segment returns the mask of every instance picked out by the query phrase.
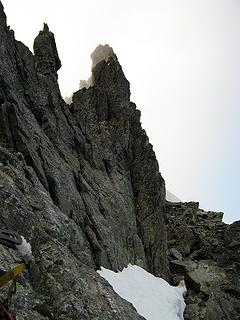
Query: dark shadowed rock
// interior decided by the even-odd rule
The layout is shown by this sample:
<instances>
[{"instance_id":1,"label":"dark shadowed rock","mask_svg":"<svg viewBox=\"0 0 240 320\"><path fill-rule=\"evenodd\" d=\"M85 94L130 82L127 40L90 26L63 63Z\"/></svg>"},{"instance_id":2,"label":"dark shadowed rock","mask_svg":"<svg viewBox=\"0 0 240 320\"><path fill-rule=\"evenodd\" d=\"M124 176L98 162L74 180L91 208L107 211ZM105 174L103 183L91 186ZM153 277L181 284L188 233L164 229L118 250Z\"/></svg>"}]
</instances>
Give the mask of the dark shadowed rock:
<instances>
[{"instance_id":1,"label":"dark shadowed rock","mask_svg":"<svg viewBox=\"0 0 240 320\"><path fill-rule=\"evenodd\" d=\"M95 271L102 266L118 271L130 263L139 265L157 275L168 277L168 267L166 233L164 222L165 186L159 171L155 155L140 122L140 113L130 101L129 84L116 57L111 58L108 62L98 62L93 71L95 84L92 88L80 90L73 95L73 103L70 107L65 104L60 94L56 74L61 65L58 55L53 35L46 24L34 42L34 56L22 43L15 40L13 33L6 28L0 28L0 41L5 50L0 52L0 218L1 226L16 230L31 242L35 263L29 274L24 275L13 304L19 319L104 319L142 319L131 305L114 293L112 289ZM13 253L1 247L0 257L2 266L7 269L14 265L18 259ZM5 17L2 10L1 17Z\"/></svg>"},{"instance_id":2,"label":"dark shadowed rock","mask_svg":"<svg viewBox=\"0 0 240 320\"><path fill-rule=\"evenodd\" d=\"M223 213L214 212L206 212L198 208L198 203L172 203L168 202L166 208L166 212L168 224L168 231L170 268L172 277L172 282L176 285L181 277L184 277L188 290L186 301L185 319L222 320L240 319L240 310L239 305L240 291L239 248L240 230L238 221L228 226L222 222ZM178 251L182 255L182 259L172 254L173 249Z\"/></svg>"},{"instance_id":3,"label":"dark shadowed rock","mask_svg":"<svg viewBox=\"0 0 240 320\"><path fill-rule=\"evenodd\" d=\"M46 23L34 42L34 55L22 43L15 40L13 32L6 27L6 18L0 1L0 92L0 227L14 229L24 236L32 245L34 261L29 271L21 276L13 303L13 307L18 316L18 320L36 319L137 320L143 319L131 305L117 295L112 288L96 271L102 266L117 271L131 263L139 265L154 274L172 280L175 284L185 277L188 288L186 319L239 319L239 287L239 222L228 226L221 222L222 214L200 210L197 203L170 203L165 201L165 184L160 172L153 148L140 122L140 112L130 100L129 84L115 54L97 63L92 70L93 87L74 92L72 105L66 105L61 96L57 80L57 72L61 66L54 38ZM8 269L18 262L19 258L14 252L1 246L0 255L1 268Z\"/></svg>"},{"instance_id":4,"label":"dark shadowed rock","mask_svg":"<svg viewBox=\"0 0 240 320\"><path fill-rule=\"evenodd\" d=\"M0 27L2 27L6 26L6 16L4 10L4 8L1 2L0 3Z\"/></svg>"},{"instance_id":5,"label":"dark shadowed rock","mask_svg":"<svg viewBox=\"0 0 240 320\"><path fill-rule=\"evenodd\" d=\"M45 22L44 25L43 30L39 32L39 34L34 41L33 49L34 49L35 60L35 64L36 70L40 73L45 75L49 74L53 74L57 72L61 67L61 62L59 58L56 46L54 35L53 33L49 31L49 27Z\"/></svg>"}]
</instances>

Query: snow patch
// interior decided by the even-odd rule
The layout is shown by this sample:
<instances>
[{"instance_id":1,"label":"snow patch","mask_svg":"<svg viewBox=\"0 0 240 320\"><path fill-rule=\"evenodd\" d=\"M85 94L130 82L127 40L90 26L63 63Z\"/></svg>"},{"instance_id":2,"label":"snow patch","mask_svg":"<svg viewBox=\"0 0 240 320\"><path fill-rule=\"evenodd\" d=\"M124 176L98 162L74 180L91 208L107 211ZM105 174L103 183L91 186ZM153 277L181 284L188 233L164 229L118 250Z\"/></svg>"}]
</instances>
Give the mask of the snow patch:
<instances>
[{"instance_id":1,"label":"snow patch","mask_svg":"<svg viewBox=\"0 0 240 320\"><path fill-rule=\"evenodd\" d=\"M183 320L183 314L185 307L184 296L186 293L186 287L183 280L180 282L178 287L174 287L170 285L163 279L154 276L143 269L135 265L129 265L128 267L123 269L122 272L115 273L115 272L102 267L100 271L96 271L111 284L115 292L128 301L136 308L137 312L148 320Z\"/></svg>"},{"instance_id":2,"label":"snow patch","mask_svg":"<svg viewBox=\"0 0 240 320\"><path fill-rule=\"evenodd\" d=\"M22 256L22 257L26 263L27 262L30 260L31 260L32 252L30 243L27 242L23 236L21 236L22 240L22 243L20 245L16 245L16 247L20 256Z\"/></svg>"}]
</instances>

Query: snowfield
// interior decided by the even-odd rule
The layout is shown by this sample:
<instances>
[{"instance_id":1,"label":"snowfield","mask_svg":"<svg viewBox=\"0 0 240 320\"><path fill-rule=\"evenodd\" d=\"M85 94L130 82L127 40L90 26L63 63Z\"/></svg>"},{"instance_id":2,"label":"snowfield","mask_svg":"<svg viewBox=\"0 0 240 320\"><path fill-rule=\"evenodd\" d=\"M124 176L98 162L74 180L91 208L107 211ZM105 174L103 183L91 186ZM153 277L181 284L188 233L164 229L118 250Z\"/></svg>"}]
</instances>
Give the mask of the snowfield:
<instances>
[{"instance_id":1,"label":"snowfield","mask_svg":"<svg viewBox=\"0 0 240 320\"><path fill-rule=\"evenodd\" d=\"M146 271L140 267L134 265L130 265L126 268L124 268L122 272L115 273L115 272L102 267L100 271L96 271L111 284L115 292L127 301L131 302L136 309L138 313L148 320L183 320L183 314L185 307L184 296L186 293L186 289L184 281L181 281L178 287L174 287L170 285L166 281L161 278L156 277Z\"/></svg>"}]
</instances>

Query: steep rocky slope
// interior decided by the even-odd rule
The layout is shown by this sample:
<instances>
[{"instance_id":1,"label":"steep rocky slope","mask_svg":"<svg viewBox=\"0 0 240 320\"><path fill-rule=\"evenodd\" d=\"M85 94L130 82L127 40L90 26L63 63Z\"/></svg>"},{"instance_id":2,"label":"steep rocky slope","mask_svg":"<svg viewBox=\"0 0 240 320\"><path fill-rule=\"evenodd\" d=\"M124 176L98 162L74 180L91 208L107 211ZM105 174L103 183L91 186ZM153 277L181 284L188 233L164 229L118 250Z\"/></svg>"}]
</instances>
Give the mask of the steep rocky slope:
<instances>
[{"instance_id":1,"label":"steep rocky slope","mask_svg":"<svg viewBox=\"0 0 240 320\"><path fill-rule=\"evenodd\" d=\"M95 271L101 266L115 270L121 269L129 263L137 264L157 275L168 277L166 230L163 219L165 199L165 188L152 147L140 123L140 113L130 101L129 84L124 75L116 57L98 63L93 70L95 85L87 90L83 89L74 94L72 106L67 106L61 97L57 81L57 71L61 66L56 47L54 36L46 24L34 42L34 56L22 43L15 40L13 31L7 27L5 15L1 4L0 9L0 173L0 196L1 200L0 217L1 226L16 230L32 243L36 266L31 281L24 280L25 288L21 288L16 305L19 319L41 318L62 319L137 319L141 318L127 302L119 298L101 277ZM1 265L7 269L16 259L12 253L1 247Z\"/></svg>"},{"instance_id":2,"label":"steep rocky slope","mask_svg":"<svg viewBox=\"0 0 240 320\"><path fill-rule=\"evenodd\" d=\"M240 221L228 225L222 222L223 213L210 212L206 212L198 208L198 203L190 202L192 203L167 203L166 208L168 231L169 255L172 282L177 283L184 277L188 290L186 301L187 306L184 319L188 320L197 319L201 320L240 319L240 244Z\"/></svg>"},{"instance_id":3,"label":"steep rocky slope","mask_svg":"<svg viewBox=\"0 0 240 320\"><path fill-rule=\"evenodd\" d=\"M192 234L188 231L198 223L196 219L189 220L184 208L192 205L180 204L178 208L165 202L165 185L160 173L155 155L147 136L140 123L140 112L130 100L129 84L115 55L100 62L93 69L94 86L74 93L72 105L66 105L61 96L57 80L57 72L61 66L54 38L46 23L34 42L34 55L22 43L15 40L14 33L6 24L6 17L0 1L0 220L1 228L14 229L24 236L32 245L35 262L29 272L20 278L18 292L13 301L18 320L29 319L142 319L131 305L114 293L109 284L95 272L101 266L115 270L121 269L129 263L136 264L157 275L175 281L184 275L189 285L189 305L186 316L190 319L198 319L199 305L204 315L200 319L205 319L207 301L208 308L218 316L206 319L239 319L238 301L239 271L239 242L235 234L240 234L238 224L217 228L213 227L205 239L205 225L202 223L202 240L195 246L195 240L186 237ZM230 284L236 283L235 287L229 285L223 300L230 299L229 305L232 313L224 313L220 300L207 300L206 295L211 296L213 290L211 286L206 293L189 274L187 261L195 261L196 265L210 259L220 267ZM1 269L8 269L20 261L15 252L0 245ZM201 248L207 242L211 243L204 257ZM166 225L170 234L168 242ZM172 274L169 273L169 257ZM168 253L168 243L170 247L170 257ZM183 234L187 239L181 241ZM212 242L216 238L216 247Z\"/></svg>"}]
</instances>

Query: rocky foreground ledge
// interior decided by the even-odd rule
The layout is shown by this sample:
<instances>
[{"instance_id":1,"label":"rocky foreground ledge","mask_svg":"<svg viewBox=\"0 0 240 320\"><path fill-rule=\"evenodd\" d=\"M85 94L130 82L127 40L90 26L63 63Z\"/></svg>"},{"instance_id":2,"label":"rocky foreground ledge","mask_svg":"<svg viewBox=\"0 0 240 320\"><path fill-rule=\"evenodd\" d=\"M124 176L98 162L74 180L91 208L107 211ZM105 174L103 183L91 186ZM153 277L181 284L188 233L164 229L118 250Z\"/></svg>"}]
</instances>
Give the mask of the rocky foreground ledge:
<instances>
[{"instance_id":1,"label":"rocky foreground ledge","mask_svg":"<svg viewBox=\"0 0 240 320\"><path fill-rule=\"evenodd\" d=\"M211 212L206 212L198 208L198 203L193 202L187 203L171 203L167 202L166 209L168 232L168 242L171 277L172 284L176 284L184 277L188 291L186 301L187 307L185 313L185 320L200 319L207 319L211 320L226 319L240 319L240 306L239 302L240 296L240 221L228 225L222 222L223 213Z\"/></svg>"},{"instance_id":2,"label":"rocky foreground ledge","mask_svg":"<svg viewBox=\"0 0 240 320\"><path fill-rule=\"evenodd\" d=\"M165 202L165 187L152 146L140 122L140 112L130 100L129 84L116 57L101 61L93 68L94 86L74 92L72 104L67 105L61 96L57 80L57 72L61 65L53 35L46 24L34 42L34 54L25 46L14 38L14 32L6 25L6 17L0 1L0 219L1 227L14 229L24 236L31 244L36 263L34 272L21 278L13 303L18 319L80 319L117 320L142 319L131 305L116 294L108 283L96 273L100 266L114 270L120 270L129 263L138 265L154 274L174 282L185 276L189 290L186 315L189 319L240 319L239 270L239 223L228 226L201 211L194 204L171 204ZM14 252L0 246L1 269L9 269L19 260ZM206 278L210 273L218 276Z\"/></svg>"}]
</instances>

